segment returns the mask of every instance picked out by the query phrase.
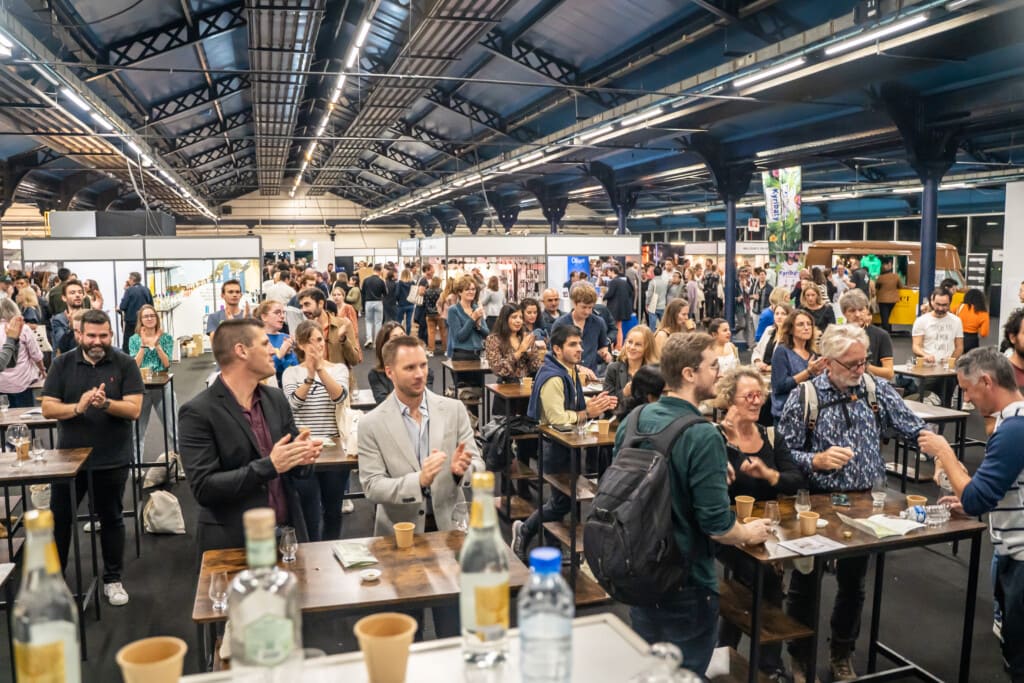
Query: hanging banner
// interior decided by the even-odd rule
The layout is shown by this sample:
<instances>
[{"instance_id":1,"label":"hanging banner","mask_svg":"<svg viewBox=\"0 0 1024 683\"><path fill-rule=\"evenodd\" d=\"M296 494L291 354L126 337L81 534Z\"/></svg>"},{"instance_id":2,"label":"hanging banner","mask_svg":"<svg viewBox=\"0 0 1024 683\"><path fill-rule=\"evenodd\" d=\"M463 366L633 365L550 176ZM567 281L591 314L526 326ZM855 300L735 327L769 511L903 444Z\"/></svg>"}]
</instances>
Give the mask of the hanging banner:
<instances>
[{"instance_id":1,"label":"hanging banner","mask_svg":"<svg viewBox=\"0 0 1024 683\"><path fill-rule=\"evenodd\" d=\"M762 181L765 197L767 238L770 246L770 254L777 257L778 262L782 262L785 253L801 252L801 167L791 167L763 172Z\"/></svg>"}]
</instances>

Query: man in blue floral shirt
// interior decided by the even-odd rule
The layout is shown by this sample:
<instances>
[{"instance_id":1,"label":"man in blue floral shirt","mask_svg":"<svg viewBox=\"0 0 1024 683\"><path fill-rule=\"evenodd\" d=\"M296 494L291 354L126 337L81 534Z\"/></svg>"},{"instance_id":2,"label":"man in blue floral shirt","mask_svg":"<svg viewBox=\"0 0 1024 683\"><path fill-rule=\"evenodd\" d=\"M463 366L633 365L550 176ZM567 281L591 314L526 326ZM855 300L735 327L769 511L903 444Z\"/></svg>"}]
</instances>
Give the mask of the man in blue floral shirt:
<instances>
[{"instance_id":1,"label":"man in blue floral shirt","mask_svg":"<svg viewBox=\"0 0 1024 683\"><path fill-rule=\"evenodd\" d=\"M785 404L777 430L790 448L793 459L807 474L815 493L862 491L870 489L875 479L885 475L885 464L879 448L883 430L892 429L908 440L915 440L924 425L910 410L889 383L875 378L877 413L869 404L864 380L869 342L864 329L854 325L831 325L820 339L822 355L828 359L827 370L810 381L817 393L819 410L813 433L805 422L799 385L790 395ZM849 680L856 677L852 664L852 653L859 633L861 613L864 601L868 555L838 560L836 573L838 590L831 619L832 635L830 660L833 680ZM793 572L787 599L787 612L804 623L809 623L815 594L813 576ZM795 682L806 680L802 667L807 657L806 643L799 642L790 644Z\"/></svg>"}]
</instances>

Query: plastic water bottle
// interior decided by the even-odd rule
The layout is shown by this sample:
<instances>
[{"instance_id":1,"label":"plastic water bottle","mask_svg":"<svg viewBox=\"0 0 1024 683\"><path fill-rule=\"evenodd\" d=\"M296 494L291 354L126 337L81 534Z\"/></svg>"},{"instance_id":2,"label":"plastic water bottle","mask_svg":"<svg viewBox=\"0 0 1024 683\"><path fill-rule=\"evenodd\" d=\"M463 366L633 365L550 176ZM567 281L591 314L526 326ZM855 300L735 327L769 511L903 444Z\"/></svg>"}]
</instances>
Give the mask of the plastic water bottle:
<instances>
[{"instance_id":1,"label":"plastic water bottle","mask_svg":"<svg viewBox=\"0 0 1024 683\"><path fill-rule=\"evenodd\" d=\"M701 683L702 679L691 671L682 668L682 654L678 647L670 643L661 642L651 646L648 658L651 663L651 667L630 679L630 683Z\"/></svg>"},{"instance_id":2,"label":"plastic water bottle","mask_svg":"<svg viewBox=\"0 0 1024 683\"><path fill-rule=\"evenodd\" d=\"M925 523L927 519L927 513L925 507L920 505L918 505L909 507L900 513L900 518L907 519L920 523Z\"/></svg>"},{"instance_id":3,"label":"plastic water bottle","mask_svg":"<svg viewBox=\"0 0 1024 683\"><path fill-rule=\"evenodd\" d=\"M531 577L529 581L520 591L518 600L521 682L526 683L569 683L572 677L572 622L574 615L574 594L560 574L562 554L557 548L543 547L532 550L530 556Z\"/></svg>"}]
</instances>

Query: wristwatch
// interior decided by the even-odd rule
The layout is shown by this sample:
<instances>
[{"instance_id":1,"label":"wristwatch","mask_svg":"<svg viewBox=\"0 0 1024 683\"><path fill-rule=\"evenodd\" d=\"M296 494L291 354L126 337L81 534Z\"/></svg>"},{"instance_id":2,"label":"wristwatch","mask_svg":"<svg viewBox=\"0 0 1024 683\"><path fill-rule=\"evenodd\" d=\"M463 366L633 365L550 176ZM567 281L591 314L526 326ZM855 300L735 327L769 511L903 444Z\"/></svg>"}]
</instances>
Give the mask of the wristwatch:
<instances>
[{"instance_id":1,"label":"wristwatch","mask_svg":"<svg viewBox=\"0 0 1024 683\"><path fill-rule=\"evenodd\" d=\"M104 402L101 407L101 409L105 411L108 410L111 404L111 399L107 398Z\"/></svg>"},{"instance_id":2,"label":"wristwatch","mask_svg":"<svg viewBox=\"0 0 1024 683\"><path fill-rule=\"evenodd\" d=\"M315 378L308 377L304 379L304 384L308 385L312 385L316 382Z\"/></svg>"}]
</instances>

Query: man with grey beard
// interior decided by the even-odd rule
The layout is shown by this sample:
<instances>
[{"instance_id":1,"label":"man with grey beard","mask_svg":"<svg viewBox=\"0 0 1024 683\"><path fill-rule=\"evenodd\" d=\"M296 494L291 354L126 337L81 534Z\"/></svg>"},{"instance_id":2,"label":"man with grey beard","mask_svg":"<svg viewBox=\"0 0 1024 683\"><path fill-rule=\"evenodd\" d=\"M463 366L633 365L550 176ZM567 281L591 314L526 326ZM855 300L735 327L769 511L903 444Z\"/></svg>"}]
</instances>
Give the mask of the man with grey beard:
<instances>
[{"instance_id":1,"label":"man with grey beard","mask_svg":"<svg viewBox=\"0 0 1024 683\"><path fill-rule=\"evenodd\" d=\"M58 448L91 448L92 452L77 476L75 486L78 500L71 504L69 483L52 483L51 507L54 517L54 534L62 567L66 567L75 514L83 496L88 490L100 523L100 538L104 567L103 576L104 594L112 606L126 605L129 598L121 582L125 542L122 502L132 456L132 423L140 415L144 389L140 371L133 358L112 347L112 329L108 316L100 310L88 310L82 314L78 347L54 360L43 388L42 411L44 418L58 420Z\"/></svg>"}]
</instances>

